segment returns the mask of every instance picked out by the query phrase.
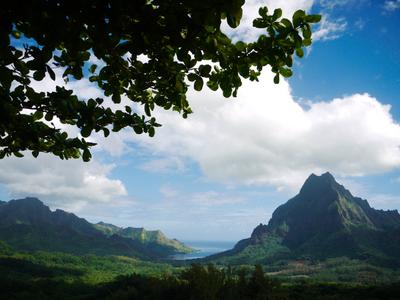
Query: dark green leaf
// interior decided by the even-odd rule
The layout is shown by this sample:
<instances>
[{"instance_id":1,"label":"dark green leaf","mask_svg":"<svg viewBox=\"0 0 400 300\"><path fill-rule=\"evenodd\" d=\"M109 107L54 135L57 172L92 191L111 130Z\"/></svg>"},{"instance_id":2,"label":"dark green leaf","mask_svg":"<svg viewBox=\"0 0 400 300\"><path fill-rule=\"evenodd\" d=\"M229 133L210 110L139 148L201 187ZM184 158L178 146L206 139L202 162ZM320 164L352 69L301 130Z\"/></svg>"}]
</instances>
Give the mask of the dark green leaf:
<instances>
[{"instance_id":1,"label":"dark green leaf","mask_svg":"<svg viewBox=\"0 0 400 300\"><path fill-rule=\"evenodd\" d=\"M211 71L211 66L209 65L200 65L199 67L199 71L201 76L208 76Z\"/></svg>"},{"instance_id":2,"label":"dark green leaf","mask_svg":"<svg viewBox=\"0 0 400 300\"><path fill-rule=\"evenodd\" d=\"M45 76L45 72L41 70L39 71L37 71L33 73L33 78L37 81L41 81Z\"/></svg>"},{"instance_id":3,"label":"dark green leaf","mask_svg":"<svg viewBox=\"0 0 400 300\"><path fill-rule=\"evenodd\" d=\"M41 111L38 111L34 112L32 116L34 121L39 120L43 118L43 113Z\"/></svg>"},{"instance_id":4,"label":"dark green leaf","mask_svg":"<svg viewBox=\"0 0 400 300\"><path fill-rule=\"evenodd\" d=\"M275 75L273 80L275 84L279 84L279 80L280 82L279 78L279 74L277 74Z\"/></svg>"},{"instance_id":5,"label":"dark green leaf","mask_svg":"<svg viewBox=\"0 0 400 300\"><path fill-rule=\"evenodd\" d=\"M218 83L214 81L209 80L207 83L207 85L210 89L214 91L218 90Z\"/></svg>"},{"instance_id":6,"label":"dark green leaf","mask_svg":"<svg viewBox=\"0 0 400 300\"><path fill-rule=\"evenodd\" d=\"M281 8L277 8L276 10L275 8L273 15L273 19L275 20L279 19L282 15L282 10Z\"/></svg>"},{"instance_id":7,"label":"dark green leaf","mask_svg":"<svg viewBox=\"0 0 400 300\"><path fill-rule=\"evenodd\" d=\"M143 131L142 127L138 126L134 126L133 128L136 134L142 134L143 132Z\"/></svg>"},{"instance_id":8,"label":"dark green leaf","mask_svg":"<svg viewBox=\"0 0 400 300\"><path fill-rule=\"evenodd\" d=\"M268 13L268 8L266 7L260 7L258 11L259 15L263 17L267 17Z\"/></svg>"},{"instance_id":9,"label":"dark green leaf","mask_svg":"<svg viewBox=\"0 0 400 300\"><path fill-rule=\"evenodd\" d=\"M281 68L280 67L279 72L282 76L287 78L288 77L292 76L292 71L289 69L285 68Z\"/></svg>"},{"instance_id":10,"label":"dark green leaf","mask_svg":"<svg viewBox=\"0 0 400 300\"><path fill-rule=\"evenodd\" d=\"M12 36L17 39L19 39L21 37L21 33L19 31L15 30L12 31Z\"/></svg>"},{"instance_id":11,"label":"dark green leaf","mask_svg":"<svg viewBox=\"0 0 400 300\"><path fill-rule=\"evenodd\" d=\"M110 133L110 130L106 128L103 128L103 131L104 137L108 137Z\"/></svg>"},{"instance_id":12,"label":"dark green leaf","mask_svg":"<svg viewBox=\"0 0 400 300\"><path fill-rule=\"evenodd\" d=\"M311 45L311 41L312 43L311 39L303 39L303 44L304 46L308 46Z\"/></svg>"},{"instance_id":13,"label":"dark green leaf","mask_svg":"<svg viewBox=\"0 0 400 300\"><path fill-rule=\"evenodd\" d=\"M148 103L147 102L144 106L144 109L147 116L151 116L151 112L150 107Z\"/></svg>"},{"instance_id":14,"label":"dark green leaf","mask_svg":"<svg viewBox=\"0 0 400 300\"><path fill-rule=\"evenodd\" d=\"M227 21L229 26L233 28L236 28L240 23L241 17L242 19L242 14L243 12L241 8L240 7L233 12L227 15Z\"/></svg>"},{"instance_id":15,"label":"dark green leaf","mask_svg":"<svg viewBox=\"0 0 400 300\"><path fill-rule=\"evenodd\" d=\"M192 82L196 80L198 77L199 76L194 73L189 73L187 76L188 80Z\"/></svg>"},{"instance_id":16,"label":"dark green leaf","mask_svg":"<svg viewBox=\"0 0 400 300\"><path fill-rule=\"evenodd\" d=\"M97 65L96 64L92 64L89 69L89 72L94 73L96 71Z\"/></svg>"},{"instance_id":17,"label":"dark green leaf","mask_svg":"<svg viewBox=\"0 0 400 300\"><path fill-rule=\"evenodd\" d=\"M232 90L228 88L227 88L223 90L223 95L225 98L229 98L231 96L232 92Z\"/></svg>"},{"instance_id":18,"label":"dark green leaf","mask_svg":"<svg viewBox=\"0 0 400 300\"><path fill-rule=\"evenodd\" d=\"M201 91L203 86L203 79L200 77L198 77L195 82L194 85L194 89L197 91Z\"/></svg>"},{"instance_id":19,"label":"dark green leaf","mask_svg":"<svg viewBox=\"0 0 400 300\"><path fill-rule=\"evenodd\" d=\"M99 80L99 77L97 76L90 76L89 79L90 82L94 82Z\"/></svg>"},{"instance_id":20,"label":"dark green leaf","mask_svg":"<svg viewBox=\"0 0 400 300\"><path fill-rule=\"evenodd\" d=\"M150 137L153 137L155 135L155 131L154 127L150 127L148 130L148 133Z\"/></svg>"},{"instance_id":21,"label":"dark green leaf","mask_svg":"<svg viewBox=\"0 0 400 300\"><path fill-rule=\"evenodd\" d=\"M119 93L114 93L112 96L112 101L117 104L121 102L121 97Z\"/></svg>"},{"instance_id":22,"label":"dark green leaf","mask_svg":"<svg viewBox=\"0 0 400 300\"><path fill-rule=\"evenodd\" d=\"M298 27L303 20L303 19L305 16L305 11L303 10L298 10L293 14L292 21L294 27Z\"/></svg>"},{"instance_id":23,"label":"dark green leaf","mask_svg":"<svg viewBox=\"0 0 400 300\"><path fill-rule=\"evenodd\" d=\"M235 44L237 45L235 45L237 50L240 51L244 51L246 48L247 44L241 41L240 41Z\"/></svg>"},{"instance_id":24,"label":"dark green leaf","mask_svg":"<svg viewBox=\"0 0 400 300\"><path fill-rule=\"evenodd\" d=\"M311 31L310 26L306 26L302 28L303 37L306 39L310 39L311 37Z\"/></svg>"},{"instance_id":25,"label":"dark green leaf","mask_svg":"<svg viewBox=\"0 0 400 300\"><path fill-rule=\"evenodd\" d=\"M24 157L25 156L21 153L17 151L12 153L17 157L20 158Z\"/></svg>"},{"instance_id":26,"label":"dark green leaf","mask_svg":"<svg viewBox=\"0 0 400 300\"><path fill-rule=\"evenodd\" d=\"M92 128L90 126L86 126L82 128L81 133L82 137L89 137L92 131Z\"/></svg>"},{"instance_id":27,"label":"dark green leaf","mask_svg":"<svg viewBox=\"0 0 400 300\"><path fill-rule=\"evenodd\" d=\"M302 57L304 56L304 52L302 48L298 48L297 50L296 48L296 55L301 58Z\"/></svg>"},{"instance_id":28,"label":"dark green leaf","mask_svg":"<svg viewBox=\"0 0 400 300\"><path fill-rule=\"evenodd\" d=\"M253 27L258 28L266 28L268 25L268 23L264 20L260 18L253 20Z\"/></svg>"},{"instance_id":29,"label":"dark green leaf","mask_svg":"<svg viewBox=\"0 0 400 300\"><path fill-rule=\"evenodd\" d=\"M54 72L51 67L50 68L47 64L46 67L46 68L49 75L54 82L56 78L56 77Z\"/></svg>"},{"instance_id":30,"label":"dark green leaf","mask_svg":"<svg viewBox=\"0 0 400 300\"><path fill-rule=\"evenodd\" d=\"M250 68L249 67L247 64L242 64L244 65L239 65L238 68L239 74L244 77L247 78L249 75Z\"/></svg>"},{"instance_id":31,"label":"dark green leaf","mask_svg":"<svg viewBox=\"0 0 400 300\"><path fill-rule=\"evenodd\" d=\"M46 113L45 118L45 120L50 121L53 119L53 114L51 113Z\"/></svg>"},{"instance_id":32,"label":"dark green leaf","mask_svg":"<svg viewBox=\"0 0 400 300\"><path fill-rule=\"evenodd\" d=\"M320 15L309 15L305 17L305 21L311 23L317 23L321 21L321 17L323 16Z\"/></svg>"},{"instance_id":33,"label":"dark green leaf","mask_svg":"<svg viewBox=\"0 0 400 300\"><path fill-rule=\"evenodd\" d=\"M92 156L89 150L88 149L84 149L83 152L82 156L83 160L83 161L87 162L90 161L90 160Z\"/></svg>"}]
</instances>

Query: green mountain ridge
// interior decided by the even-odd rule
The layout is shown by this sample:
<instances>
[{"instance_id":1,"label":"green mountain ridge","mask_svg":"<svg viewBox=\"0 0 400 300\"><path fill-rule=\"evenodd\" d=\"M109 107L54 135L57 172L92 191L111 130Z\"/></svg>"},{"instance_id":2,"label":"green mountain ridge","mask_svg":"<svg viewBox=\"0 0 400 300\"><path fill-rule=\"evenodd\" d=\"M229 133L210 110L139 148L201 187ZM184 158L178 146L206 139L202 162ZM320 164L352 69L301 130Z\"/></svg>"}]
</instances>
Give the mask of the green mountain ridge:
<instances>
[{"instance_id":1,"label":"green mountain ridge","mask_svg":"<svg viewBox=\"0 0 400 300\"><path fill-rule=\"evenodd\" d=\"M116 235L126 238L128 238L139 241L143 244L148 245L156 249L160 247L160 244L163 248L170 249L170 253L189 253L194 251L185 245L181 242L176 239L170 239L166 237L162 231L158 230L147 230L143 228L138 228L130 227L124 228L116 226L115 225L102 222L98 222L100 223L94 224L94 227L105 234L109 236Z\"/></svg>"},{"instance_id":2,"label":"green mountain ridge","mask_svg":"<svg viewBox=\"0 0 400 300\"><path fill-rule=\"evenodd\" d=\"M110 232L106 232L100 224L93 224L73 214L59 209L52 211L38 199L29 197L24 199L12 200L0 203L0 238L15 249L22 251L52 251L76 254L117 255L122 255L146 259L162 259L174 254L194 251L178 241L169 239L159 231L160 239L149 238L145 241L133 235L126 234L125 230L111 224L106 224Z\"/></svg>"},{"instance_id":3,"label":"green mountain ridge","mask_svg":"<svg viewBox=\"0 0 400 300\"><path fill-rule=\"evenodd\" d=\"M400 215L396 210L390 211L377 210L370 207L367 201L354 196L334 179L330 173L326 173L319 176L312 174L305 182L298 195L294 197L276 209L267 225L261 224L254 229L250 238L239 241L232 250L211 256L207 260L229 263L266 263L274 260L307 258L320 260L342 256L359 259L369 260L377 264L391 266L400 266Z\"/></svg>"}]
</instances>

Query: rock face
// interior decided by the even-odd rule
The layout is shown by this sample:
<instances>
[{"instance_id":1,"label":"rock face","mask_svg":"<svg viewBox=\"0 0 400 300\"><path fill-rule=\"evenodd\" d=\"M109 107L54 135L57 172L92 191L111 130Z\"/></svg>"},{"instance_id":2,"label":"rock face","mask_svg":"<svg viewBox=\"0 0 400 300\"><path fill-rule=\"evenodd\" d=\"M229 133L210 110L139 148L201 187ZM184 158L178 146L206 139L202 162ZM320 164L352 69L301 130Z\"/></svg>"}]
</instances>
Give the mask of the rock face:
<instances>
[{"instance_id":1,"label":"rock face","mask_svg":"<svg viewBox=\"0 0 400 300\"><path fill-rule=\"evenodd\" d=\"M375 259L392 263L400 263L400 214L396 211L385 211L372 209L366 200L353 196L350 192L337 182L329 172L320 176L310 175L297 195L276 209L267 225L260 225L255 228L250 238L241 241L231 250L216 256L234 262L247 260L253 262L251 252L255 253L256 261L272 259L279 257L292 258L308 256L319 259L342 256L364 259Z\"/></svg>"},{"instance_id":2,"label":"rock face","mask_svg":"<svg viewBox=\"0 0 400 300\"><path fill-rule=\"evenodd\" d=\"M192 249L175 240L169 239L159 231L147 231L142 228L139 236L132 233L137 232L135 228L121 228L114 225L101 222L97 224L92 224L82 218L59 209L52 211L37 198L25 198L0 203L0 240L4 241L17 250L28 251L56 251L77 254L120 255L125 255L148 259L164 258L174 254L192 251ZM145 237L144 241L141 236Z\"/></svg>"}]
</instances>

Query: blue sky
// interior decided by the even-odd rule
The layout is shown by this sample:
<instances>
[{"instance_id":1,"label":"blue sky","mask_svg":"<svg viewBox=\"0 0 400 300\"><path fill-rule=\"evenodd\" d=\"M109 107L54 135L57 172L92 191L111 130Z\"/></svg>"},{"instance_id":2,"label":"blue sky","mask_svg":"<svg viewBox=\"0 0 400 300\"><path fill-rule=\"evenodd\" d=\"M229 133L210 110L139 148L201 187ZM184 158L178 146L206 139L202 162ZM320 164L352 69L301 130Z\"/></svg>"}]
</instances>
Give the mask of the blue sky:
<instances>
[{"instance_id":1,"label":"blue sky","mask_svg":"<svg viewBox=\"0 0 400 300\"><path fill-rule=\"evenodd\" d=\"M249 27L250 21L257 13L257 7L262 3L283 7L288 16L299 7L324 16L321 24L314 28L314 43L304 58L296 61L293 77L277 86L272 83L272 77L268 70L264 72L260 82L255 84L245 83L237 99L226 100L219 94L204 89L201 93L189 91L189 100L195 112L185 121L175 113L160 111L156 113L163 126L152 139L125 131L106 140L97 135L92 138L99 144L89 165L79 161L64 162L43 154L34 160L29 154L23 159L6 159L0 162L0 198L4 200L27 196L37 196L53 208L63 208L95 222L102 220L119 225L160 229L170 236L185 240L238 240L249 236L254 226L268 221L274 209L296 194L302 183L311 172L320 173L329 171L355 195L368 199L371 205L380 209L400 209L400 92L400 41L397 34L400 23L400 1L337 0L333 1L294 0L290 1L251 1L246 4L242 25L238 30L226 32L237 38L253 39L259 34ZM101 95L97 89L88 82L82 81L69 84L83 98ZM48 90L54 88L54 81L37 82L37 88Z\"/></svg>"}]
</instances>

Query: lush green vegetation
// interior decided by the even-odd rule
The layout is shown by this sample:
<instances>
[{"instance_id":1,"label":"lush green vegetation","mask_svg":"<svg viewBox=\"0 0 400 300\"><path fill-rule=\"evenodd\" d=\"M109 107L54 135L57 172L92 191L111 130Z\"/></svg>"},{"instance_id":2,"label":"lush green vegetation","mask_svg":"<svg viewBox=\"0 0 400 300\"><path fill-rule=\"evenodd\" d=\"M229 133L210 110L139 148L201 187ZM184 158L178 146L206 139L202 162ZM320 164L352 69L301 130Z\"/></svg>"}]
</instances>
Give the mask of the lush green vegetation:
<instances>
[{"instance_id":1,"label":"lush green vegetation","mask_svg":"<svg viewBox=\"0 0 400 300\"><path fill-rule=\"evenodd\" d=\"M191 299L195 300L214 299L244 300L249 299L281 300L288 299L306 300L331 299L343 300L350 299L398 299L400 284L390 284L378 286L372 285L357 285L330 283L297 282L287 283L271 278L264 273L260 264L250 270L242 269L235 270L229 269L219 269L212 265L207 266L193 265L177 275L163 278L152 278L136 275L120 278L111 284L107 284L100 289L99 295L105 296L106 299Z\"/></svg>"},{"instance_id":2,"label":"lush green vegetation","mask_svg":"<svg viewBox=\"0 0 400 300\"><path fill-rule=\"evenodd\" d=\"M255 228L251 237L238 243L232 250L196 262L203 265L182 261L158 263L143 254L155 253L154 243L166 244L166 238L158 231L148 232L140 228L121 228L108 224L94 225L74 215L58 210L53 212L37 199L30 198L0 203L0 252L0 299L211 299L397 299L400 292L399 245L398 234L400 218L397 212L387 212L372 210L366 201L354 197L334 180L329 173L319 178L311 176L299 195L277 209L268 225L260 225ZM324 204L316 208L310 207L318 193ZM309 212L309 220L300 217ZM300 242L299 237L304 239L295 248L294 243Z\"/></svg>"},{"instance_id":3,"label":"lush green vegetation","mask_svg":"<svg viewBox=\"0 0 400 300\"><path fill-rule=\"evenodd\" d=\"M117 276L138 273L148 275L154 275L164 273L170 273L179 269L175 268L168 264L157 263L145 261L134 258L123 256L74 255L70 254L54 252L39 252L31 253L15 252L9 247L2 245L2 254L0 254L0 273L5 277L22 279L27 280L33 276L37 279L49 279L57 281L74 282L81 282L87 284L95 284L112 280Z\"/></svg>"},{"instance_id":4,"label":"lush green vegetation","mask_svg":"<svg viewBox=\"0 0 400 300\"><path fill-rule=\"evenodd\" d=\"M400 293L400 284L368 281L348 283L328 283L329 277L322 277L323 273L319 273L319 280L296 275L293 267L292 275L268 270L266 274L261 266L242 266L233 268L214 265L205 266L196 264L186 267L174 267L170 265L145 262L125 257L77 256L68 254L39 252L32 254L15 252L4 243L0 243L0 276L2 280L0 287L0 298L7 299L165 299L277 299L396 299ZM344 275L357 269L357 262L342 260L331 260L324 265L342 271ZM306 273L305 269L298 268L297 273Z\"/></svg>"},{"instance_id":5,"label":"lush green vegetation","mask_svg":"<svg viewBox=\"0 0 400 300\"><path fill-rule=\"evenodd\" d=\"M21 251L36 251L59 252L82 255L90 254L101 255L120 255L153 260L162 259L178 253L187 253L195 250L174 239L169 239L160 231L147 231L142 228L122 228L106 223L93 224L71 213L60 210L52 211L37 198L26 198L0 203L0 239L6 242L15 249Z\"/></svg>"}]
</instances>

